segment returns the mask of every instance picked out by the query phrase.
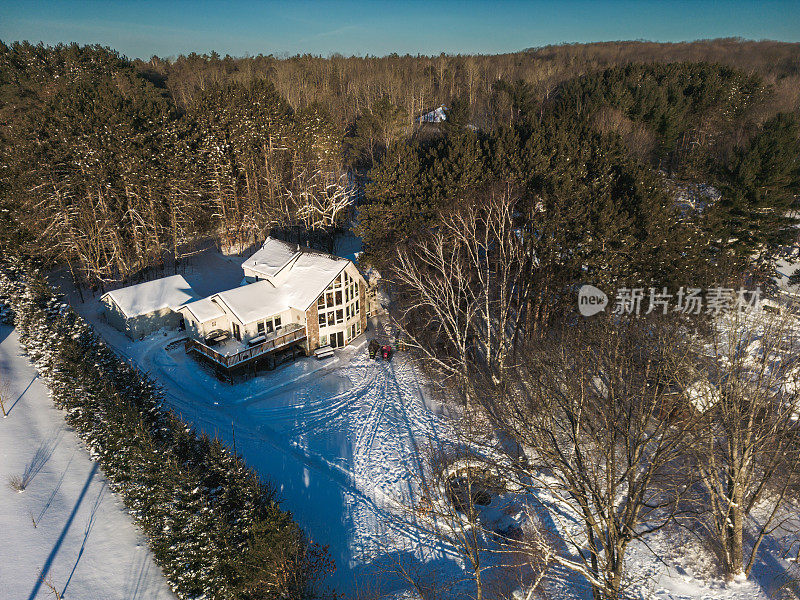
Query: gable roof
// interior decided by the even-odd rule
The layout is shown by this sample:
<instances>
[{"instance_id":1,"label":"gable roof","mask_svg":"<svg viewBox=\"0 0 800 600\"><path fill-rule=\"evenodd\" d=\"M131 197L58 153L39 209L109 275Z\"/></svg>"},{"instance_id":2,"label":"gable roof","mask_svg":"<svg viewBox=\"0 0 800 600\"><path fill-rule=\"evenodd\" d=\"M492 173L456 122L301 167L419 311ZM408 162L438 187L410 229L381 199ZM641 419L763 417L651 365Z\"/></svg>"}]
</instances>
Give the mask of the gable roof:
<instances>
[{"instance_id":1,"label":"gable roof","mask_svg":"<svg viewBox=\"0 0 800 600\"><path fill-rule=\"evenodd\" d=\"M436 123L442 122L446 120L446 115L447 107L440 105L439 107L423 111L422 113L415 118L415 123L423 123L427 122Z\"/></svg>"},{"instance_id":2,"label":"gable roof","mask_svg":"<svg viewBox=\"0 0 800 600\"><path fill-rule=\"evenodd\" d=\"M117 289L106 293L101 296L101 300L107 297L113 301L127 318L148 314L166 308L176 310L181 306L200 297L180 274Z\"/></svg>"},{"instance_id":3,"label":"gable roof","mask_svg":"<svg viewBox=\"0 0 800 600\"><path fill-rule=\"evenodd\" d=\"M268 277L272 277L279 273L283 268L297 256L300 251L299 245L286 242L268 236L260 249L256 251L253 255L242 263L243 268L249 269L264 275Z\"/></svg>"},{"instance_id":4,"label":"gable roof","mask_svg":"<svg viewBox=\"0 0 800 600\"><path fill-rule=\"evenodd\" d=\"M245 324L266 318L292 308L305 312L335 278L350 264L350 260L323 253L301 249L286 271L282 273L281 282L275 282L267 280L260 281L214 295L212 299L217 300L226 306L241 323Z\"/></svg>"},{"instance_id":5,"label":"gable roof","mask_svg":"<svg viewBox=\"0 0 800 600\"><path fill-rule=\"evenodd\" d=\"M225 314L221 307L209 298L203 298L198 300L184 304L181 308L181 310L188 310L196 317L199 322L204 323L210 320L223 317Z\"/></svg>"}]
</instances>

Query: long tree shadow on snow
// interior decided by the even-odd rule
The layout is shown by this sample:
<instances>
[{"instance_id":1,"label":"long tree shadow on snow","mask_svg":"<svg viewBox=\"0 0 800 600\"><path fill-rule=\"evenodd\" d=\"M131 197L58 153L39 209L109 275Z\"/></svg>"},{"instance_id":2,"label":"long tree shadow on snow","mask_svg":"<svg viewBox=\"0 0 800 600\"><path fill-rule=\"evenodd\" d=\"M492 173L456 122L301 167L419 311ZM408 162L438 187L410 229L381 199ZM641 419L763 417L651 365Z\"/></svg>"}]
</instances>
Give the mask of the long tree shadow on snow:
<instances>
[{"instance_id":1,"label":"long tree shadow on snow","mask_svg":"<svg viewBox=\"0 0 800 600\"><path fill-rule=\"evenodd\" d=\"M67 535L73 521L82 503L99 468L98 462L94 462L82 489L70 514L58 538L46 560L29 595L28 600L34 600L36 597Z\"/></svg>"}]
</instances>

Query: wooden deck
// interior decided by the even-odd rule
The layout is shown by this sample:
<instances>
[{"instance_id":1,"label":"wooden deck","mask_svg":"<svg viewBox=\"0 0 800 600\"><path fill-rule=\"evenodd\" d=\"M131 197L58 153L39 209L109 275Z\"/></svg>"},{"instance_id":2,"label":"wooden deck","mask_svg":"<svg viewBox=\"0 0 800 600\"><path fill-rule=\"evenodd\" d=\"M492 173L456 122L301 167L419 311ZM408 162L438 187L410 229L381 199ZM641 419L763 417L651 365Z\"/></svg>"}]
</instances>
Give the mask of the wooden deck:
<instances>
[{"instance_id":1,"label":"wooden deck","mask_svg":"<svg viewBox=\"0 0 800 600\"><path fill-rule=\"evenodd\" d=\"M219 365L227 369L239 366L257 358L264 356L306 339L307 335L305 327L298 325L288 326L284 332L274 336L259 344L233 354L225 355L202 343L191 339L186 342L185 349L187 353L196 352L204 356Z\"/></svg>"}]
</instances>

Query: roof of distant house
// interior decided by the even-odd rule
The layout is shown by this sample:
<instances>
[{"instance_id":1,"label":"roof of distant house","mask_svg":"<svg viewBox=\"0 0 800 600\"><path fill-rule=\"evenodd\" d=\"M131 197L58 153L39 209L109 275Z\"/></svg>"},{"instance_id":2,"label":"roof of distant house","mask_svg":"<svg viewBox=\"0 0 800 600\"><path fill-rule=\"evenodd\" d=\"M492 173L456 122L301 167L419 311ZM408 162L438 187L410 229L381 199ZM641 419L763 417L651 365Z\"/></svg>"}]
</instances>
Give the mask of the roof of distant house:
<instances>
[{"instance_id":1,"label":"roof of distant house","mask_svg":"<svg viewBox=\"0 0 800 600\"><path fill-rule=\"evenodd\" d=\"M245 324L269 317L291 308L306 311L350 261L336 256L301 248L288 270L281 273L281 281L274 283L268 280L260 281L231 290L216 294L211 298L225 304L241 322Z\"/></svg>"},{"instance_id":2,"label":"roof of distant house","mask_svg":"<svg viewBox=\"0 0 800 600\"><path fill-rule=\"evenodd\" d=\"M271 277L280 272L292 259L296 257L300 249L298 245L282 241L268 236L262 247L249 258L242 263L242 267L250 269L266 276Z\"/></svg>"},{"instance_id":3,"label":"roof of distant house","mask_svg":"<svg viewBox=\"0 0 800 600\"><path fill-rule=\"evenodd\" d=\"M438 123L446 120L446 112L448 109L442 105L436 108L427 110L416 117L415 122L420 123L429 122Z\"/></svg>"},{"instance_id":4,"label":"roof of distant house","mask_svg":"<svg viewBox=\"0 0 800 600\"><path fill-rule=\"evenodd\" d=\"M166 308L176 310L181 306L200 297L180 274L158 279L122 288L102 294L101 299L109 297L128 318L147 314Z\"/></svg>"}]
</instances>

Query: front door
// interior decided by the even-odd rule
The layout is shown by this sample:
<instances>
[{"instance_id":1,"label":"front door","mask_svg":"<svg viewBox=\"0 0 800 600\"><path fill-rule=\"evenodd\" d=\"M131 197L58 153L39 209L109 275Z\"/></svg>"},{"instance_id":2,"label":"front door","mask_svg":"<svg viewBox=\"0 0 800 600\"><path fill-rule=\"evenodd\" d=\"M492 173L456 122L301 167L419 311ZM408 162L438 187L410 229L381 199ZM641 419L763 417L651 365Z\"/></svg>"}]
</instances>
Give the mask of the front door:
<instances>
[{"instance_id":1,"label":"front door","mask_svg":"<svg viewBox=\"0 0 800 600\"><path fill-rule=\"evenodd\" d=\"M235 323L233 323L233 334L236 339L240 341L241 341L241 335L239 325Z\"/></svg>"},{"instance_id":2,"label":"front door","mask_svg":"<svg viewBox=\"0 0 800 600\"><path fill-rule=\"evenodd\" d=\"M344 336L343 332L339 332L335 333L330 333L330 346L334 348L340 347L344 346Z\"/></svg>"}]
</instances>

